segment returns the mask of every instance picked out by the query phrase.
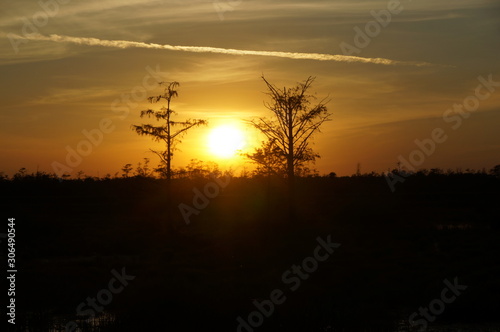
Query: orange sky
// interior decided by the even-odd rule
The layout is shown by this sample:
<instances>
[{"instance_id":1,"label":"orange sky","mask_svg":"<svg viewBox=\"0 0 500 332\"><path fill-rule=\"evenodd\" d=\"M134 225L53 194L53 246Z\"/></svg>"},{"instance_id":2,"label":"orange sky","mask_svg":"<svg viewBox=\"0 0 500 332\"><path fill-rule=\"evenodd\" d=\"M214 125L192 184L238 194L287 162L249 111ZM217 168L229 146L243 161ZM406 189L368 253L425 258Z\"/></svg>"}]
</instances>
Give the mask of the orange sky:
<instances>
[{"instance_id":1,"label":"orange sky","mask_svg":"<svg viewBox=\"0 0 500 332\"><path fill-rule=\"evenodd\" d=\"M416 148L415 141L430 138L434 128L441 128L448 138L419 166L425 168L490 168L500 163L500 87L495 88L463 122L457 129L443 119L443 113L475 93L479 76L500 82L498 2L492 1L402 1L388 23L353 55L369 59L382 58L407 62L426 62L434 65L421 67L409 64L389 65L359 62L304 60L265 56L183 52L159 49L106 47L36 40L13 41L12 34L21 35L34 32L25 23L43 19L43 11L37 2L7 0L0 18L0 63L1 77L0 135L1 171L12 174L22 167L52 172L53 162L65 163L67 146L75 148L85 137L81 131L97 129L102 119L109 119L113 128L72 171L82 170L91 175L115 174L126 163L135 164L148 156L156 166L156 156L147 151L154 145L149 138L137 136L129 127L140 122L139 111L149 106L143 96L157 94L148 75L167 81L180 81L179 98L172 103L180 118L201 118L209 120L209 127L193 129L184 139L174 159L174 167L184 166L192 159L220 161L207 152L206 139L211 128L226 122L239 123L254 116L270 115L262 103L267 99L261 74L278 86L292 86L310 76L317 77L312 89L320 97L330 95L329 109L333 114L333 121L326 123L315 139L314 149L322 155L315 167L322 173L353 174L359 162L362 172L383 171L395 167L400 155L407 159ZM70 2L58 5L47 12L45 24L33 25L40 34L175 45L216 47L226 49L312 53L343 55L341 43L355 45L356 28L365 29L368 23L375 20L371 13L386 10L390 1L257 1L227 2L226 11L217 13L212 1L114 1ZM255 131L244 129L253 145L258 142ZM225 165L239 164L235 159ZM130 105L122 101L129 96Z\"/></svg>"}]
</instances>

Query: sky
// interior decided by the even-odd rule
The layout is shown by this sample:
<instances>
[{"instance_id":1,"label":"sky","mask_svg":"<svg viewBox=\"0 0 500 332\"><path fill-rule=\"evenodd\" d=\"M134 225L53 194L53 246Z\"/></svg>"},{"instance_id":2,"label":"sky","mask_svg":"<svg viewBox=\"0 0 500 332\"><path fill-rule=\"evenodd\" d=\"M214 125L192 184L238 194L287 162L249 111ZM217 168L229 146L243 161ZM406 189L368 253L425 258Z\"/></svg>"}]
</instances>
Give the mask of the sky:
<instances>
[{"instance_id":1,"label":"sky","mask_svg":"<svg viewBox=\"0 0 500 332\"><path fill-rule=\"evenodd\" d=\"M115 174L127 163L135 164L148 157L155 166L159 161L148 149L159 147L148 138L135 135L130 125L148 122L138 116L141 110L159 106L148 104L147 96L160 94L156 81L180 81L179 96L171 105L180 119L207 119L209 126L191 129L174 156L173 167L184 167L192 159L217 162L223 167L245 167L243 158L221 159L209 152L206 142L211 130L221 125L237 126L248 138L244 151L252 151L263 138L244 122L255 117L272 115L263 105L268 98L262 76L279 87L291 87L311 76L316 78L311 90L319 100L328 96L332 120L323 125L311 145L321 156L314 167L322 174L352 175L360 164L361 173L396 168L399 161L407 168L488 169L500 163L500 61L500 2L488 0L412 0L399 1L313 0L308 1L248 0L170 0L160 1L118 0L49 0L45 1L3 0L0 18L0 170L11 175L24 166L28 172L66 170L73 175L81 170L90 175Z\"/></svg>"}]
</instances>

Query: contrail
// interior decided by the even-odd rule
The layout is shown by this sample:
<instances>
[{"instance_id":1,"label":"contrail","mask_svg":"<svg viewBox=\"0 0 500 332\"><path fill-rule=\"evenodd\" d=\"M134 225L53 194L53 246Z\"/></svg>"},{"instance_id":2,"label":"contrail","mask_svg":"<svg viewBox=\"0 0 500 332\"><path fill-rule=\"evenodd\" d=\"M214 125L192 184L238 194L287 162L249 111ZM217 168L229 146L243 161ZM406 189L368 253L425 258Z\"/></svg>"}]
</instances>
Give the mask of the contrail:
<instances>
[{"instance_id":1,"label":"contrail","mask_svg":"<svg viewBox=\"0 0 500 332\"><path fill-rule=\"evenodd\" d=\"M70 43L93 46L98 46L120 48L137 48L160 49L200 53L214 53L234 55L251 55L277 57L295 59L303 59L325 61L347 62L351 63L355 62L376 64L389 65L401 65L416 66L420 67L425 66L436 66L428 62L399 61L382 58L369 58L353 56L315 53L302 53L290 52L268 51L245 50L198 46L178 46L163 44L148 43L120 40L104 40L95 38L75 37L53 34L46 36L39 34L31 34L26 36L10 35L15 38L31 40L61 42Z\"/></svg>"}]
</instances>

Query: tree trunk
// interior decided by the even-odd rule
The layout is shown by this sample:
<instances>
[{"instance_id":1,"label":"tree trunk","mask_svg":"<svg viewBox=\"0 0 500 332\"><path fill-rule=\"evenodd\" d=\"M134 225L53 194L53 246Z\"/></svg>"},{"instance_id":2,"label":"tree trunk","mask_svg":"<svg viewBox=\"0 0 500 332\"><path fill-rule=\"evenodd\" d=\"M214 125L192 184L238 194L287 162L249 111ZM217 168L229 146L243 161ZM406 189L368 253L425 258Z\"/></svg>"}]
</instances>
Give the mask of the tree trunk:
<instances>
[{"instance_id":1,"label":"tree trunk","mask_svg":"<svg viewBox=\"0 0 500 332\"><path fill-rule=\"evenodd\" d=\"M293 124L293 110L291 107L288 111L288 146L287 167L288 189L288 217L290 222L295 222L295 185L294 162L294 147Z\"/></svg>"},{"instance_id":2,"label":"tree trunk","mask_svg":"<svg viewBox=\"0 0 500 332\"><path fill-rule=\"evenodd\" d=\"M167 170L167 212L165 224L165 231L171 235L174 231L173 210L173 198L172 191L171 160L171 141L169 136L167 143L167 166L166 164ZM167 131L170 132L170 127Z\"/></svg>"},{"instance_id":3,"label":"tree trunk","mask_svg":"<svg viewBox=\"0 0 500 332\"><path fill-rule=\"evenodd\" d=\"M168 99L168 103L167 112L168 112L167 119L167 166L166 164L167 170L167 214L166 219L165 229L167 233L173 233L173 201L171 183L171 151L172 145L171 147L170 123L170 99Z\"/></svg>"}]
</instances>

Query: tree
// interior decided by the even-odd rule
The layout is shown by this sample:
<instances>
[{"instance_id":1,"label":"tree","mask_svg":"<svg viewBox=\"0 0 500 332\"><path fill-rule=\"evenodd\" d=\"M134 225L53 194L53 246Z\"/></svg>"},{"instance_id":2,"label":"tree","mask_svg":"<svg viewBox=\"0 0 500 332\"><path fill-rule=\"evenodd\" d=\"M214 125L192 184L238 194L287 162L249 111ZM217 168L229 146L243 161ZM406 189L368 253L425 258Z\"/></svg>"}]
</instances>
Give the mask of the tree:
<instances>
[{"instance_id":1,"label":"tree","mask_svg":"<svg viewBox=\"0 0 500 332\"><path fill-rule=\"evenodd\" d=\"M166 150L162 151L150 150L159 156L160 160L166 167L166 177L168 181L172 178L171 163L173 157L173 153L176 149L176 145L182 142L180 138L187 133L188 129L202 125L206 125L208 121L199 119L180 121L176 121L172 120L172 116L177 114L171 107L172 98L179 96L176 88L181 84L175 82L159 82L160 86L164 86L163 93L159 95L150 97L148 99L150 103L157 103L165 99L166 106L162 106L158 112L151 109L141 111L141 119L145 116L149 118L153 118L163 123L158 126L154 126L150 124L134 125L131 127L138 135L151 137L155 142L164 142ZM180 128L174 131L175 126Z\"/></svg>"},{"instance_id":2,"label":"tree","mask_svg":"<svg viewBox=\"0 0 500 332\"><path fill-rule=\"evenodd\" d=\"M264 105L274 114L271 119L262 117L249 121L253 126L264 134L268 140L268 147L263 146L277 156L283 157L286 162L286 173L288 180L290 214L293 215L296 169L309 162L314 162L319 156L310 147L310 142L313 134L320 131L321 124L330 120L331 113L328 112L325 98L312 107L311 102L315 97L307 93L316 78L308 77L303 83L299 83L295 87L279 89L261 76L270 92L266 93L271 97L271 102Z\"/></svg>"},{"instance_id":3,"label":"tree","mask_svg":"<svg viewBox=\"0 0 500 332\"><path fill-rule=\"evenodd\" d=\"M256 148L254 153L250 154L242 154L256 164L257 166L254 172L255 176L263 175L265 176L266 182L265 208L267 221L270 221L271 205L271 180L272 176L281 176L286 174L286 159L274 142L270 140L268 141L263 141L260 148Z\"/></svg>"},{"instance_id":4,"label":"tree","mask_svg":"<svg viewBox=\"0 0 500 332\"><path fill-rule=\"evenodd\" d=\"M136 178L137 177L142 177L144 178L153 176L152 175L149 166L149 162L150 162L149 158L143 158L144 162L143 164L140 162L138 162L135 173Z\"/></svg>"},{"instance_id":5,"label":"tree","mask_svg":"<svg viewBox=\"0 0 500 332\"><path fill-rule=\"evenodd\" d=\"M500 164L499 164L495 166L489 171L491 175L496 176L494 177L500 178Z\"/></svg>"},{"instance_id":6,"label":"tree","mask_svg":"<svg viewBox=\"0 0 500 332\"><path fill-rule=\"evenodd\" d=\"M122 168L123 169L121 169L123 173L122 172L122 177L127 178L128 178L130 173L132 170L132 164L128 163L129 164L125 164Z\"/></svg>"},{"instance_id":7,"label":"tree","mask_svg":"<svg viewBox=\"0 0 500 332\"><path fill-rule=\"evenodd\" d=\"M159 85L164 87L162 94L149 97L148 100L151 103L157 103L163 100L167 103L157 111L150 109L141 111L141 119L145 116L149 118L154 118L161 123L158 127L150 124L134 125L131 127L138 135L151 137L155 142L163 142L165 145L165 150L159 151L149 149L159 157L161 161L165 166L165 170L167 182L167 216L166 227L173 229L172 214L172 191L171 187L172 171L171 165L173 153L176 149L177 144L181 143L181 139L187 132L191 128L207 124L206 120L195 119L193 120L189 119L184 121L175 121L171 118L177 114L171 107L171 103L173 98L178 96L177 88L180 84L176 81L172 82L160 82Z\"/></svg>"},{"instance_id":8,"label":"tree","mask_svg":"<svg viewBox=\"0 0 500 332\"><path fill-rule=\"evenodd\" d=\"M255 149L254 153L248 154L242 154L247 158L257 165L257 167L254 173L258 175L260 174L269 176L274 175L281 175L286 174L286 159L277 146L271 141L264 141L260 148Z\"/></svg>"},{"instance_id":9,"label":"tree","mask_svg":"<svg viewBox=\"0 0 500 332\"><path fill-rule=\"evenodd\" d=\"M13 179L18 180L23 179L28 177L27 173L27 169L23 167L19 169L17 173L14 174Z\"/></svg>"}]
</instances>

